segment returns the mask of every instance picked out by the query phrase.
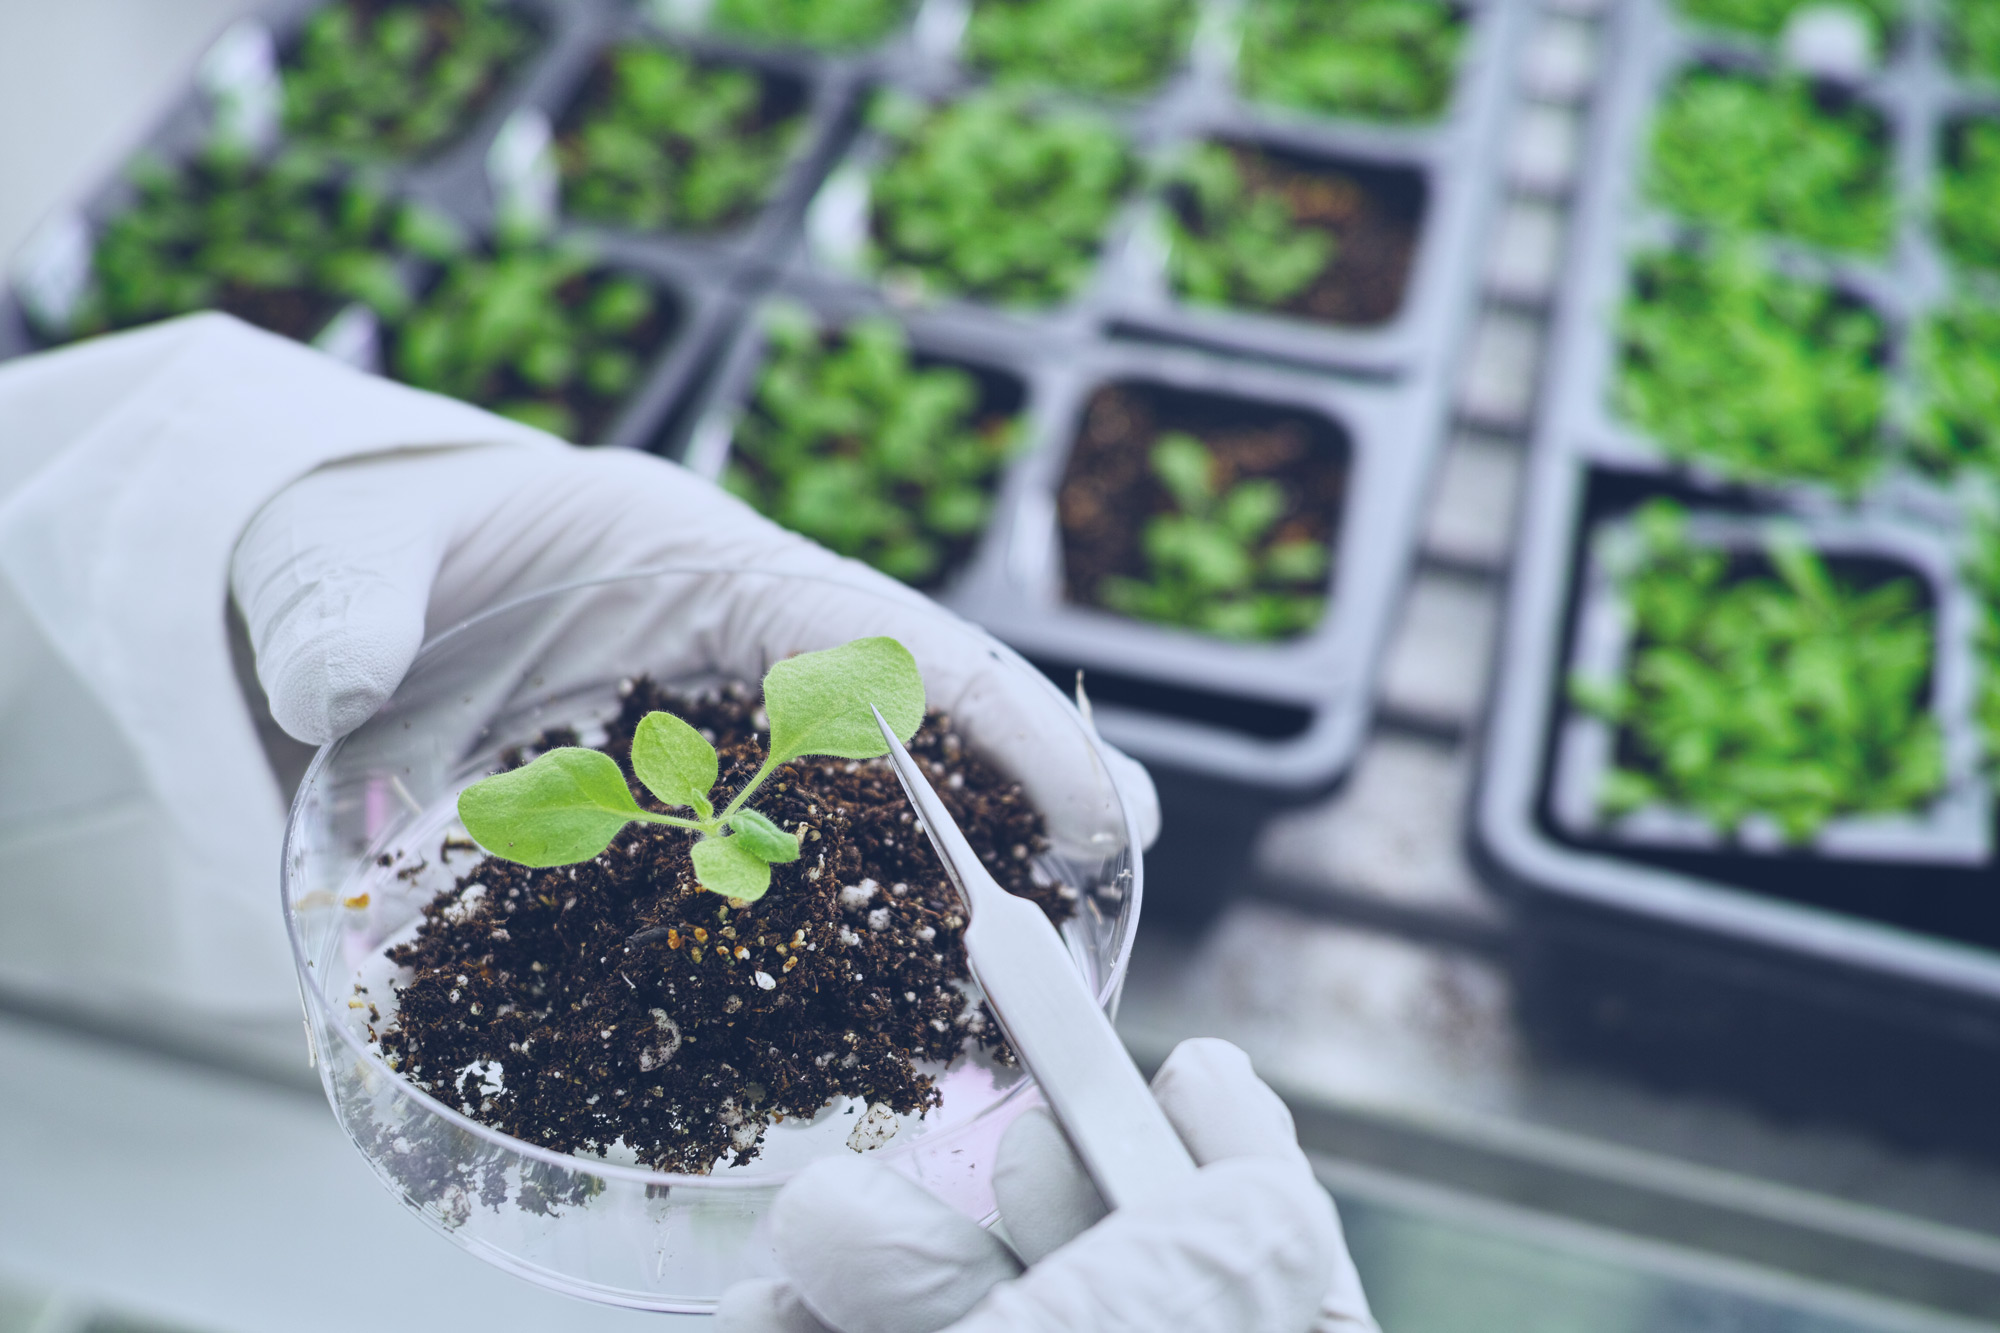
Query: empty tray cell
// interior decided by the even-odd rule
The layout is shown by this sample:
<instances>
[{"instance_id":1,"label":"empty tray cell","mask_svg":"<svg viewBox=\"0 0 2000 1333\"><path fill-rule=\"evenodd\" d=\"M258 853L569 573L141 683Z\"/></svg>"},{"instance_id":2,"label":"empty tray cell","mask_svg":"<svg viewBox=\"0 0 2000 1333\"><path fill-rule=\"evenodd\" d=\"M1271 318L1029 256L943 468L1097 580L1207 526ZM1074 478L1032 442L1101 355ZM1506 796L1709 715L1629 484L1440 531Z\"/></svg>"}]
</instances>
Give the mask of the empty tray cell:
<instances>
[{"instance_id":1,"label":"empty tray cell","mask_svg":"<svg viewBox=\"0 0 2000 1333\"><path fill-rule=\"evenodd\" d=\"M418 157L438 150L465 132L541 41L541 25L510 0L341 0L308 17L282 64L286 132L302 140L358 157Z\"/></svg>"},{"instance_id":2,"label":"empty tray cell","mask_svg":"<svg viewBox=\"0 0 2000 1333\"><path fill-rule=\"evenodd\" d=\"M1118 380L1099 386L1086 402L1058 495L1065 594L1070 601L1233 640L1277 640L1311 631L1324 616L1352 448L1345 429L1328 418L1243 398L1189 391L1142 380Z\"/></svg>"}]
</instances>

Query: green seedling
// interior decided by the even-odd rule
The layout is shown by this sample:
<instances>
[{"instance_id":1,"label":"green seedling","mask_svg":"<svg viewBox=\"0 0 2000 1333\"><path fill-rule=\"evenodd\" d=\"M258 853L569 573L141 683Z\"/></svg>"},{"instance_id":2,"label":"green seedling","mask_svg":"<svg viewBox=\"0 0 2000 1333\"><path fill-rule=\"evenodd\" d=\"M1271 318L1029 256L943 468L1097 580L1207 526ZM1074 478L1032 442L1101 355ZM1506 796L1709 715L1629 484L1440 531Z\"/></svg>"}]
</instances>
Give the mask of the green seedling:
<instances>
[{"instance_id":1,"label":"green seedling","mask_svg":"<svg viewBox=\"0 0 2000 1333\"><path fill-rule=\"evenodd\" d=\"M784 169L799 127L799 113L769 114L765 79L752 69L706 66L678 52L650 44L629 43L609 54L607 91L558 146L566 210L579 217L636 228L711 231L743 221L761 206Z\"/></svg>"},{"instance_id":2,"label":"green seedling","mask_svg":"<svg viewBox=\"0 0 2000 1333\"><path fill-rule=\"evenodd\" d=\"M1778 537L1765 551L1775 577L1747 575L1728 553L1691 542L1680 507L1656 500L1636 516L1644 552L1619 580L1633 617L1634 646L1622 681L1575 679L1571 694L1579 706L1623 728L1642 763L1612 769L1598 795L1603 809L1615 815L1656 804L1697 811L1726 833L1754 814L1772 818L1790 842L1804 842L1837 815L1914 810L1939 791L1944 779L1942 733L1924 703L1933 651L1931 622L1914 579L1896 578L1863 590L1834 577L1817 554L1795 537Z\"/></svg>"},{"instance_id":3,"label":"green seedling","mask_svg":"<svg viewBox=\"0 0 2000 1333\"><path fill-rule=\"evenodd\" d=\"M2000 271L2000 120L1977 120L1966 123L1959 138L1957 160L1944 164L1938 188L1937 220L1941 240L1954 257L1967 264Z\"/></svg>"},{"instance_id":4,"label":"green seedling","mask_svg":"<svg viewBox=\"0 0 2000 1333\"><path fill-rule=\"evenodd\" d=\"M1615 396L1619 410L1674 457L1700 461L1736 479L1760 482L1813 480L1852 495L1874 476L1882 460L1879 432L1888 393L1880 352L1885 334L1880 318L1823 286L1770 272L1741 247L1726 247L1711 255L1670 252L1640 256L1635 265L1635 292L1620 317L1622 363Z\"/></svg>"},{"instance_id":5,"label":"green seedling","mask_svg":"<svg viewBox=\"0 0 2000 1333\"><path fill-rule=\"evenodd\" d=\"M1969 467L2000 476L2000 308L1967 300L1953 306L1927 320L1916 338L1915 359L1921 379L1923 404L1912 433L1917 450L1932 465L1947 472Z\"/></svg>"},{"instance_id":6,"label":"green seedling","mask_svg":"<svg viewBox=\"0 0 2000 1333\"><path fill-rule=\"evenodd\" d=\"M1104 234L1123 193L1136 177L1133 157L1115 128L1082 111L1032 112L1009 94L988 91L926 114L892 98L877 102L876 125L898 145L894 158L875 177L870 200L875 261L891 278L907 276L923 288L1016 306L1041 306L1064 300L1079 288L1095 263Z\"/></svg>"},{"instance_id":7,"label":"green seedling","mask_svg":"<svg viewBox=\"0 0 2000 1333\"><path fill-rule=\"evenodd\" d=\"M407 220L383 193L361 178L342 175L313 153L292 149L263 166L233 149L219 148L179 169L145 158L132 171L138 200L107 225L93 252L91 285L61 335L80 336L204 309L221 309L292 338L313 337L337 308L348 301L363 301L386 319L399 317L412 298L391 250Z\"/></svg>"},{"instance_id":8,"label":"green seedling","mask_svg":"<svg viewBox=\"0 0 2000 1333\"><path fill-rule=\"evenodd\" d=\"M1963 570L1968 582L1978 595L1981 609L1974 641L1981 668L1976 707L1988 764L2000 758L2000 516L1989 511L1976 517L1970 539L1970 556Z\"/></svg>"},{"instance_id":9,"label":"green seedling","mask_svg":"<svg viewBox=\"0 0 2000 1333\"><path fill-rule=\"evenodd\" d=\"M972 373L952 366L917 366L902 326L888 317L866 317L829 339L803 310L780 306L767 321L769 354L748 411L736 428L726 486L780 523L915 586L934 585L965 555L990 516L994 484L1018 437L1017 418L979 414L980 388Z\"/></svg>"},{"instance_id":10,"label":"green seedling","mask_svg":"<svg viewBox=\"0 0 2000 1333\"><path fill-rule=\"evenodd\" d=\"M1288 506L1283 489L1273 480L1257 477L1219 486L1217 459L1199 439L1181 432L1169 432L1156 441L1150 457L1152 472L1167 491L1175 507L1148 520L1141 536L1149 577L1108 576L1096 591L1102 605L1135 618L1192 628L1234 640L1266 640L1292 636L1311 628L1323 615L1329 555L1323 542L1282 533L1280 525Z\"/></svg>"},{"instance_id":11,"label":"green seedling","mask_svg":"<svg viewBox=\"0 0 2000 1333\"><path fill-rule=\"evenodd\" d=\"M1954 66L1962 73L1992 80L2000 80L2000 7L1988 0L1950 0L1947 45Z\"/></svg>"},{"instance_id":12,"label":"green seedling","mask_svg":"<svg viewBox=\"0 0 2000 1333\"><path fill-rule=\"evenodd\" d=\"M1208 142L1191 150L1168 177L1169 277L1177 294L1200 304L1275 309L1304 293L1332 264L1338 252L1337 240L1327 229L1298 223L1286 199L1276 189L1254 188L1246 179L1236 150Z\"/></svg>"},{"instance_id":13,"label":"green seedling","mask_svg":"<svg viewBox=\"0 0 2000 1333\"><path fill-rule=\"evenodd\" d=\"M1649 192L1660 205L1687 217L1741 230L1777 233L1833 249L1878 253L1887 249L1894 228L1888 178L1888 137L1879 115L1862 107L1831 108L1820 104L1811 86L1799 78L1771 81L1699 68L1684 77L1665 100L1654 129Z\"/></svg>"},{"instance_id":14,"label":"green seedling","mask_svg":"<svg viewBox=\"0 0 2000 1333\"><path fill-rule=\"evenodd\" d=\"M397 330L390 363L394 376L414 385L458 397L571 440L588 436L638 382L645 353L666 335L664 302L648 280L601 269L588 251L526 242L503 245L491 255L465 254L451 260L439 285Z\"/></svg>"},{"instance_id":15,"label":"green seedling","mask_svg":"<svg viewBox=\"0 0 2000 1333\"><path fill-rule=\"evenodd\" d=\"M1794 12L1811 4L1822 4L1826 0L1679 0L1678 7L1684 15L1696 22L1773 38L1780 34ZM1902 9L1902 0L1842 0L1846 4L1863 12L1874 27L1876 50L1882 49L1887 31ZM1967 0L1973 5L1983 4L1986 0Z\"/></svg>"},{"instance_id":16,"label":"green seedling","mask_svg":"<svg viewBox=\"0 0 2000 1333\"><path fill-rule=\"evenodd\" d=\"M1006 81L1055 86L1093 94L1135 95L1159 84L1188 48L1196 10L1191 0L979 0L968 22L962 46L969 63Z\"/></svg>"},{"instance_id":17,"label":"green seedling","mask_svg":"<svg viewBox=\"0 0 2000 1333\"><path fill-rule=\"evenodd\" d=\"M530 51L537 37L534 28L507 0L409 0L386 4L345 0L318 10L306 23L297 50L283 73L285 126L296 136L356 156L415 155L430 151L461 131L512 68Z\"/></svg>"},{"instance_id":18,"label":"green seedling","mask_svg":"<svg viewBox=\"0 0 2000 1333\"><path fill-rule=\"evenodd\" d=\"M519 768L478 781L460 794L456 808L467 831L489 854L535 868L575 864L600 856L627 825L637 822L677 828L698 835L689 853L700 886L740 904L761 898L770 885L772 865L794 862L801 856L798 836L746 803L780 766L809 755L864 760L888 753L871 707L878 709L898 738L906 742L923 722L925 699L923 683L911 653L893 638L875 637L787 659L772 666L763 681L764 709L769 721L768 754L753 776L719 810L712 795L719 776L719 755L697 729L673 714L656 710L640 720L632 740L631 765L639 784L661 806L690 813L672 814L640 807L618 763L602 751L578 747L553 748Z\"/></svg>"},{"instance_id":19,"label":"green seedling","mask_svg":"<svg viewBox=\"0 0 2000 1333\"><path fill-rule=\"evenodd\" d=\"M1247 94L1255 100L1311 112L1392 121L1428 120L1440 114L1450 98L1464 34L1464 21L1455 6L1443 0L1250 0L1242 21L1239 74Z\"/></svg>"},{"instance_id":20,"label":"green seedling","mask_svg":"<svg viewBox=\"0 0 2000 1333\"><path fill-rule=\"evenodd\" d=\"M852 48L873 43L883 38L902 21L911 8L910 0L715 0L712 21L718 29L763 40L830 49Z\"/></svg>"}]
</instances>

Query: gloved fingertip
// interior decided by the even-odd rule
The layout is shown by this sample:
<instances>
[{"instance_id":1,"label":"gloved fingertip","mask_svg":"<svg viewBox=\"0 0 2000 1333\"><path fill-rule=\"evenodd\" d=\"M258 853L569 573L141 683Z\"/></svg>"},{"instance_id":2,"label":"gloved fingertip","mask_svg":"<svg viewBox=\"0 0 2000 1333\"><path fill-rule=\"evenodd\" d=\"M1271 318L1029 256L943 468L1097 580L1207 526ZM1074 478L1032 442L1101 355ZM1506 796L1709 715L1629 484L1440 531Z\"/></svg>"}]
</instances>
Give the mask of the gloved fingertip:
<instances>
[{"instance_id":1,"label":"gloved fingertip","mask_svg":"<svg viewBox=\"0 0 2000 1333\"><path fill-rule=\"evenodd\" d=\"M1109 1210L1052 1113L1037 1106L1022 1114L1003 1134L996 1156L994 1192L1008 1235L1021 1258L1032 1266L1106 1217Z\"/></svg>"},{"instance_id":2,"label":"gloved fingertip","mask_svg":"<svg viewBox=\"0 0 2000 1333\"><path fill-rule=\"evenodd\" d=\"M347 734L375 715L397 688L421 645L423 624L419 618L353 624L301 637L288 637L275 647L258 652L258 673L273 717L288 734L308 744L322 745Z\"/></svg>"},{"instance_id":3,"label":"gloved fingertip","mask_svg":"<svg viewBox=\"0 0 2000 1333\"><path fill-rule=\"evenodd\" d=\"M832 1333L805 1306L791 1286L781 1279L750 1279L735 1284L726 1291L714 1314L715 1333Z\"/></svg>"},{"instance_id":4,"label":"gloved fingertip","mask_svg":"<svg viewBox=\"0 0 2000 1333\"><path fill-rule=\"evenodd\" d=\"M1274 1157L1303 1164L1303 1154L1297 1143L1295 1122L1281 1098L1258 1077L1247 1055L1235 1044L1216 1038L1191 1038L1180 1043L1162 1064L1152 1082L1153 1093L1198 1165L1242 1157Z\"/></svg>"}]
</instances>

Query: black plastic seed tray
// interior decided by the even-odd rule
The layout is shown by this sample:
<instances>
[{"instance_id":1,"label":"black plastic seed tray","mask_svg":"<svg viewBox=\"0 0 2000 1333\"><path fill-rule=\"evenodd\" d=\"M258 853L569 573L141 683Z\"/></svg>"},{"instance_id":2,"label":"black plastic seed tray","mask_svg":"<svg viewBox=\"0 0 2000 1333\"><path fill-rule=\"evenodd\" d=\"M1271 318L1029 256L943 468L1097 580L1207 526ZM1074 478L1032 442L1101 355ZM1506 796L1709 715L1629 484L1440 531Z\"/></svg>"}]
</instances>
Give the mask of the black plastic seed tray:
<instances>
[{"instance_id":1,"label":"black plastic seed tray","mask_svg":"<svg viewBox=\"0 0 2000 1333\"><path fill-rule=\"evenodd\" d=\"M1420 371L1426 361L1451 357L1473 303L1482 255L1481 241L1500 185L1496 168L1527 9L1501 0L1487 0L1466 10L1467 31L1453 97L1436 120L1389 124L1309 115L1248 101L1236 90L1227 48L1196 64L1199 72L1175 108L1157 158L1168 165L1194 144L1206 141L1259 151L1365 196L1379 236L1357 234L1351 243L1367 251L1358 261L1397 273L1393 291L1366 299L1367 308L1333 318L1203 305L1177 296L1170 277L1169 202L1156 195L1147 201L1114 261L1104 315L1116 327L1229 352L1365 375L1404 375ZM1408 246L1399 254L1391 237L1407 227Z\"/></svg>"},{"instance_id":2,"label":"black plastic seed tray","mask_svg":"<svg viewBox=\"0 0 2000 1333\"><path fill-rule=\"evenodd\" d=\"M1632 0L1615 17L1574 235L1575 266L1561 298L1533 449L1473 828L1475 856L1521 908L1523 997L1534 1033L1549 1047L1674 1084L1724 1090L1784 1114L1859 1123L1904 1139L2000 1148L2000 879L1992 794L1971 704L1985 666L1970 639L1983 607L1961 571L1973 522L1965 492L1913 464L1900 429L1919 391L1909 332L1959 286L1930 236L1926 203L1944 125L1967 95L1943 71L1934 8L1911 5L1881 70L1826 95L1878 108L1890 135L1897 237L1885 255L1859 259L1767 237L1756 242L1761 263L1825 285L1880 317L1890 405L1876 435L1884 465L1855 493L1812 481L1742 480L1704 463L1682 463L1619 414L1620 316L1638 256L1712 244L1712 235L1659 212L1644 190L1654 108L1680 72L1701 64L1769 70L1772 50L1687 27L1659 0ZM1626 631L1603 564L1635 509L1657 496L1682 504L1699 539L1745 556L1779 523L1819 551L1836 574L1909 577L1923 588L1935 637L1927 700L1946 740L1946 784L1936 799L1901 819L1836 819L1802 847L1750 826L1725 840L1670 810L1609 819L1598 809L1595 779L1614 744L1571 699L1571 674L1602 675Z\"/></svg>"},{"instance_id":3,"label":"black plastic seed tray","mask_svg":"<svg viewBox=\"0 0 2000 1333\"><path fill-rule=\"evenodd\" d=\"M519 10L533 21L542 45L515 68L458 134L417 160L353 163L391 197L422 204L455 220L475 242L494 233L499 203L489 185L491 161L519 107L548 102L587 71L606 35L622 24L622 8L603 0L520 0ZM548 239L580 242L602 257L602 267L641 274L671 305L671 331L609 423L586 443L649 447L674 426L690 390L740 313L736 268L701 250L664 243L615 245L555 223ZM193 86L172 105L138 150L177 168L193 161L218 135L231 134L267 155L285 145L272 77L288 56L300 28L316 5L291 2L234 25L218 39ZM74 206L47 219L18 258L0 310L0 358L63 341L51 333L88 280L92 250L103 225L131 205L136 192L122 170ZM322 349L364 369L383 371L384 333L367 307L355 303L328 309L315 331L299 331ZM438 265L406 254L399 262L419 298L440 276ZM833 115L823 100L815 103L814 143L824 136L823 120Z\"/></svg>"}]
</instances>

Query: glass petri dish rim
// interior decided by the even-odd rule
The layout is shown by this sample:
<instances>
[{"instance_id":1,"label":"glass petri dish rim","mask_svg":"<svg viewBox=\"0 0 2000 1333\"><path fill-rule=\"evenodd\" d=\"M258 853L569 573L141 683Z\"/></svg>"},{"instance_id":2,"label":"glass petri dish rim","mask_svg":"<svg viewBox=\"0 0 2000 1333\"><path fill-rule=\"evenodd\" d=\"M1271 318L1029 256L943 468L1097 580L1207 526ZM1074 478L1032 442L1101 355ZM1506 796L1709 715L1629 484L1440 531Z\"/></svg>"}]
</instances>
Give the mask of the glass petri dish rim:
<instances>
[{"instance_id":1,"label":"glass petri dish rim","mask_svg":"<svg viewBox=\"0 0 2000 1333\"><path fill-rule=\"evenodd\" d=\"M331 1029L348 1050L430 1114L499 1149L560 1169L639 1185L701 1190L764 1191L779 1189L797 1170L734 1178L662 1171L591 1159L535 1145L496 1130L452 1108L398 1074L329 1009L299 930L292 876L293 852L309 794L347 741L345 735L320 747L307 767L288 812L280 872L280 900L300 991L310 1053L316 1068L325 1058L317 1032ZM926 598L911 607L948 619L1065 707L1103 770L1125 832L1130 874L1123 909L1127 924L1096 998L1100 1009L1112 1003L1127 973L1143 898L1143 857L1135 817L1113 780L1102 739L1044 674L982 628ZM568 581L511 598L454 625L423 643L408 670L414 673L428 656L486 622L535 603L591 588L678 575L734 575L816 583L895 600L895 592L825 575L699 562L652 566ZM1034 1084L1028 1076L965 1123L946 1131L954 1136L985 1119ZM887 1160L917 1151L915 1140L877 1150L872 1156Z\"/></svg>"}]
</instances>

